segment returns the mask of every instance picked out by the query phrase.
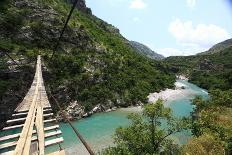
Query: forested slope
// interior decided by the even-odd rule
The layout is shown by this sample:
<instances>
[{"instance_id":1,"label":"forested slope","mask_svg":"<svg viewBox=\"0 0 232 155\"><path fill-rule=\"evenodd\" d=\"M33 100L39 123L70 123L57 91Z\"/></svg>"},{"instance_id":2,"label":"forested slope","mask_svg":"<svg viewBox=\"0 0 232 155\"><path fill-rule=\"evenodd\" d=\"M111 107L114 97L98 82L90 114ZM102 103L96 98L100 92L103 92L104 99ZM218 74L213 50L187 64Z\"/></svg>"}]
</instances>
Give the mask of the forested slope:
<instances>
[{"instance_id":1,"label":"forested slope","mask_svg":"<svg viewBox=\"0 0 232 155\"><path fill-rule=\"evenodd\" d=\"M80 1L73 13L63 37L57 49L54 50L61 31L71 7L70 1L56 0L3 0L0 5L1 9L0 22L0 47L9 50L8 54L12 56L18 63L22 63L22 67L28 64L32 69L37 55L41 54L44 60L45 65L44 74L45 82L48 93L54 95L63 107L67 107L71 103L77 101L79 107L75 111L75 117L81 117L86 111L90 111L95 105L100 104L106 109L115 106L124 106L133 105L142 102L146 102L146 98L149 93L161 90L167 87L172 87L175 80L174 75L168 72L168 67L161 62L150 60L136 53L127 40L120 34L118 29L91 14L91 10L85 7L84 1ZM7 70L1 70L1 73L6 72L15 72L9 68L9 57L5 59L1 59L1 66ZM6 104L4 94L13 90L9 86L1 87L1 104ZM1 78L0 85L5 85L6 80ZM21 72L20 68L16 67L16 72ZM55 53L53 59L50 59L53 52Z\"/></svg>"},{"instance_id":2,"label":"forested slope","mask_svg":"<svg viewBox=\"0 0 232 155\"><path fill-rule=\"evenodd\" d=\"M182 57L170 57L166 59L164 61L172 66L172 71L176 73L182 73L188 75L190 79L190 81L206 89L216 89L216 88L224 90L231 89L232 87L232 46L212 54L199 55Z\"/></svg>"}]
</instances>

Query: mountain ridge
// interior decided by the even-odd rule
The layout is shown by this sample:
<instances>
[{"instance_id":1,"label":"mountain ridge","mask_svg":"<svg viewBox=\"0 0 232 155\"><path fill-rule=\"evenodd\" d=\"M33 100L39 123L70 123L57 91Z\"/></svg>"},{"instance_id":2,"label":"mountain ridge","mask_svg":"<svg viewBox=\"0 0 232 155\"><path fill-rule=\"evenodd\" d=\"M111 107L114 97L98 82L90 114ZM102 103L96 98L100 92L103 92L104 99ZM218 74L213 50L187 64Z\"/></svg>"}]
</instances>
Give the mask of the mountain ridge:
<instances>
[{"instance_id":1,"label":"mountain ridge","mask_svg":"<svg viewBox=\"0 0 232 155\"><path fill-rule=\"evenodd\" d=\"M216 44L209 49L209 50L198 54L198 55L202 55L211 54L217 53L227 48L232 47L232 39L228 39L226 40Z\"/></svg>"},{"instance_id":2,"label":"mountain ridge","mask_svg":"<svg viewBox=\"0 0 232 155\"><path fill-rule=\"evenodd\" d=\"M167 58L163 61L172 66L170 70L176 74L185 74L189 77L191 82L198 85L199 86L208 90L211 89L221 89L223 90L232 89L232 39L231 39L224 41L215 45L208 51L207 52L191 56L173 56Z\"/></svg>"},{"instance_id":3,"label":"mountain ridge","mask_svg":"<svg viewBox=\"0 0 232 155\"><path fill-rule=\"evenodd\" d=\"M130 41L130 45L139 53L140 53L140 54L152 59L157 60L161 60L165 58L163 55L157 53L152 50L147 46L141 43L134 41Z\"/></svg>"}]
</instances>

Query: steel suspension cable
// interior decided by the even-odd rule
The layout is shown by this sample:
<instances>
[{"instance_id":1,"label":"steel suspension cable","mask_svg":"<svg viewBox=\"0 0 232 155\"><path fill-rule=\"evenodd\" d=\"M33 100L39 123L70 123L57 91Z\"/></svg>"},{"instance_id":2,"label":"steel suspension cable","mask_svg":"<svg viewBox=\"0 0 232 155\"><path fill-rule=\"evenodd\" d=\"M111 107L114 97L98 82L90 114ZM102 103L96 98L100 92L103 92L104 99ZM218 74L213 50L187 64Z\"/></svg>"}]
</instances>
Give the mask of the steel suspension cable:
<instances>
[{"instance_id":1,"label":"steel suspension cable","mask_svg":"<svg viewBox=\"0 0 232 155\"><path fill-rule=\"evenodd\" d=\"M63 117L64 117L65 121L69 122L68 123L74 131L76 135L80 140L85 147L89 153L91 155L95 155L95 154L92 150L88 144L82 136L78 131L73 125L72 123L67 116L62 110L62 109L59 104L55 97L50 93L50 95L55 102L57 106L61 112Z\"/></svg>"},{"instance_id":2,"label":"steel suspension cable","mask_svg":"<svg viewBox=\"0 0 232 155\"><path fill-rule=\"evenodd\" d=\"M77 4L78 0L74 0L76 1L74 2L72 7L67 18L64 26L59 37L57 42L54 48L52 55L50 59L51 60L52 60L56 51L57 50L61 40L66 29L69 21L74 10ZM48 61L50 62L52 61Z\"/></svg>"}]
</instances>

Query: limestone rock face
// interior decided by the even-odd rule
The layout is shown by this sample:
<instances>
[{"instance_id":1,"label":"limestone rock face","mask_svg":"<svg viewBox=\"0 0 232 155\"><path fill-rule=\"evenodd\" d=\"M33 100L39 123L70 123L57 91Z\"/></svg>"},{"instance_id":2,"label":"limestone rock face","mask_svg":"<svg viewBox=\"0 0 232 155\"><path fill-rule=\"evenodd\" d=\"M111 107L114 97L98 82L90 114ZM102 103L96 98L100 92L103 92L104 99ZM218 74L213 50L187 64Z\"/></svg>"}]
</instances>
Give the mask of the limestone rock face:
<instances>
[{"instance_id":1,"label":"limestone rock face","mask_svg":"<svg viewBox=\"0 0 232 155\"><path fill-rule=\"evenodd\" d=\"M85 0L78 0L76 7L78 9L83 12L90 14L92 14L92 13L91 9L86 7L86 3ZM67 2L73 4L75 1L76 0L66 0Z\"/></svg>"}]
</instances>

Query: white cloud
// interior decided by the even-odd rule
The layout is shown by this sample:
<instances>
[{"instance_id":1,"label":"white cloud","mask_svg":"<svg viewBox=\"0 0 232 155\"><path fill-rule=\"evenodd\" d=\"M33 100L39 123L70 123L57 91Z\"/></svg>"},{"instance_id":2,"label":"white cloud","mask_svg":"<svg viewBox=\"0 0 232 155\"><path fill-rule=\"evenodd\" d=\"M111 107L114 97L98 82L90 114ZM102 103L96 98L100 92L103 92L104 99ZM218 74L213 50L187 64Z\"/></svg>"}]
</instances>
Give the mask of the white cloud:
<instances>
[{"instance_id":1,"label":"white cloud","mask_svg":"<svg viewBox=\"0 0 232 155\"><path fill-rule=\"evenodd\" d=\"M133 20L135 22L139 22L140 20L140 18L136 17L134 17Z\"/></svg>"},{"instance_id":2,"label":"white cloud","mask_svg":"<svg viewBox=\"0 0 232 155\"><path fill-rule=\"evenodd\" d=\"M187 6L190 8L194 8L196 4L196 0L186 0Z\"/></svg>"},{"instance_id":3,"label":"white cloud","mask_svg":"<svg viewBox=\"0 0 232 155\"><path fill-rule=\"evenodd\" d=\"M231 38L231 35L224 29L218 26L211 24L208 25L204 24L199 24L194 27L191 21L182 22L180 19L176 19L176 20L170 23L169 27L169 31L175 38L179 44L186 48L192 48L205 49L205 50L209 48L215 44L225 40Z\"/></svg>"},{"instance_id":4,"label":"white cloud","mask_svg":"<svg viewBox=\"0 0 232 155\"><path fill-rule=\"evenodd\" d=\"M166 57L170 56L174 56L185 55L183 51L173 48L160 48L160 49L155 47L153 43L144 43L144 45L145 45L157 53L162 55Z\"/></svg>"},{"instance_id":5,"label":"white cloud","mask_svg":"<svg viewBox=\"0 0 232 155\"><path fill-rule=\"evenodd\" d=\"M172 56L179 56L183 55L185 56L190 55L194 55L198 53L206 51L214 45L227 39L231 38L231 35L224 29L216 25L210 24L203 24L193 25L192 21L186 21L184 22L179 19L176 19L172 22L171 22L168 28L169 32L173 35L177 42L177 46L173 47L157 48L147 43L146 45L150 47L155 51L160 54L164 55L165 57Z\"/></svg>"},{"instance_id":6,"label":"white cloud","mask_svg":"<svg viewBox=\"0 0 232 155\"><path fill-rule=\"evenodd\" d=\"M132 0L130 4L130 8L133 9L143 9L147 7L147 4L143 1L145 0Z\"/></svg>"},{"instance_id":7,"label":"white cloud","mask_svg":"<svg viewBox=\"0 0 232 155\"><path fill-rule=\"evenodd\" d=\"M200 52L204 52L206 50L198 47L191 47L193 48L185 47L181 47L180 49L169 47L170 48L165 48L157 49L156 51L161 54L165 56L165 57L174 56L183 56L194 55Z\"/></svg>"},{"instance_id":8,"label":"white cloud","mask_svg":"<svg viewBox=\"0 0 232 155\"><path fill-rule=\"evenodd\" d=\"M184 55L184 51L179 50L174 48L163 48L161 49L157 49L157 52L161 54L166 57L171 56L177 56Z\"/></svg>"}]
</instances>

